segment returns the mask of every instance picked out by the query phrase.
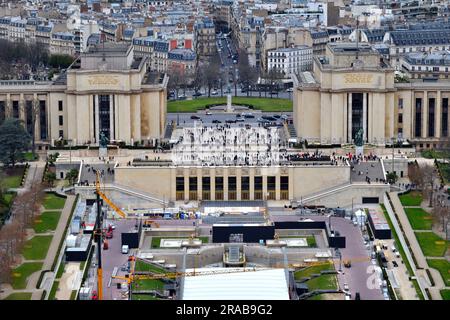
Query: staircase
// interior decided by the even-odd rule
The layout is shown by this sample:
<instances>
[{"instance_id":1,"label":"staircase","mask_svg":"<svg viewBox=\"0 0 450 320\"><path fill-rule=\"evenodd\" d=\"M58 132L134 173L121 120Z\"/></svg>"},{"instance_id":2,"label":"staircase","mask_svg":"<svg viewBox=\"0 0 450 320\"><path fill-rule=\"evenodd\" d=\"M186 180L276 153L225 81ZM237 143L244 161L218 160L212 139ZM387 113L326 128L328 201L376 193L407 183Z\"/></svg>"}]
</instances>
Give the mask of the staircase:
<instances>
[{"instance_id":1,"label":"staircase","mask_svg":"<svg viewBox=\"0 0 450 320\"><path fill-rule=\"evenodd\" d=\"M287 124L287 128L288 134L290 139L294 139L293 138L297 139L297 135L295 127L293 123L289 123Z\"/></svg>"},{"instance_id":2,"label":"staircase","mask_svg":"<svg viewBox=\"0 0 450 320\"><path fill-rule=\"evenodd\" d=\"M164 134L164 139L170 139L172 135L172 133L174 129L174 123L169 123L168 125L167 123Z\"/></svg>"}]
</instances>

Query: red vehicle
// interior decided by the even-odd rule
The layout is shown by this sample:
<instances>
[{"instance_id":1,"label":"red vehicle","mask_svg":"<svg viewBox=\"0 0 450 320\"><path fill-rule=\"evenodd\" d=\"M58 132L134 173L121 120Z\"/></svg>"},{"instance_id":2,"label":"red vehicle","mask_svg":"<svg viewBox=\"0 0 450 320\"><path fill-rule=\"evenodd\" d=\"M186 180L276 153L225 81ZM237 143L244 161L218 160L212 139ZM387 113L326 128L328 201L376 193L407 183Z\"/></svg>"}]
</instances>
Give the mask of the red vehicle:
<instances>
[{"instance_id":1,"label":"red vehicle","mask_svg":"<svg viewBox=\"0 0 450 320\"><path fill-rule=\"evenodd\" d=\"M93 291L92 298L92 300L98 300L98 296L96 291Z\"/></svg>"},{"instance_id":2,"label":"red vehicle","mask_svg":"<svg viewBox=\"0 0 450 320\"><path fill-rule=\"evenodd\" d=\"M113 238L113 234L112 230L107 232L106 233L105 235L106 239L110 239Z\"/></svg>"}]
</instances>

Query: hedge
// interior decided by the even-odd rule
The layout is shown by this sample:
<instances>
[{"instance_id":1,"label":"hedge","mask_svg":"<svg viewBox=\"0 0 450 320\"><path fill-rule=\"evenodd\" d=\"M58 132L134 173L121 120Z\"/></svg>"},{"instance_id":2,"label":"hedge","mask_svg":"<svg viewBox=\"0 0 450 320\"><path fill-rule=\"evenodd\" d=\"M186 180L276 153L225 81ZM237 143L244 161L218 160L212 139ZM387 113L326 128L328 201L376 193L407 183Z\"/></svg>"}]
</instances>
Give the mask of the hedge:
<instances>
[{"instance_id":1,"label":"hedge","mask_svg":"<svg viewBox=\"0 0 450 320\"><path fill-rule=\"evenodd\" d=\"M431 286L435 287L433 286L435 286L435 282L429 269L426 269L426 271L431 283Z\"/></svg>"},{"instance_id":2,"label":"hedge","mask_svg":"<svg viewBox=\"0 0 450 320\"><path fill-rule=\"evenodd\" d=\"M55 256L52 266L51 271L55 271L56 266L60 253L61 249L66 237L67 231L70 225L74 211L76 207L77 201L78 203L79 194L77 194L75 198L74 202L71 209L71 212L68 219L66 223L65 232L64 230L63 236L60 241L60 243L58 247L57 253Z\"/></svg>"},{"instance_id":3,"label":"hedge","mask_svg":"<svg viewBox=\"0 0 450 320\"><path fill-rule=\"evenodd\" d=\"M50 270L42 270L36 285L36 289L39 289L44 276L46 272L52 271Z\"/></svg>"}]
</instances>

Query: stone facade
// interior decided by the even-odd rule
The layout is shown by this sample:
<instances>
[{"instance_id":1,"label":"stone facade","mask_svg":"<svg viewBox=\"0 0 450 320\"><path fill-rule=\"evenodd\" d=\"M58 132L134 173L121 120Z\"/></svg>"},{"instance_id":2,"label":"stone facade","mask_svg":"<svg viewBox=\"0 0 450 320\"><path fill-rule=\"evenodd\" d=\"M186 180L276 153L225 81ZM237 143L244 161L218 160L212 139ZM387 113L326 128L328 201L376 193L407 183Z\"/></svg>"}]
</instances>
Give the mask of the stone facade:
<instances>
[{"instance_id":1,"label":"stone facade","mask_svg":"<svg viewBox=\"0 0 450 320\"><path fill-rule=\"evenodd\" d=\"M163 135L166 113L166 90L168 77L164 75L155 75L147 72L148 58L142 58L134 61L132 49L128 47L114 48L109 46L82 55L68 70L55 81L51 82L17 81L4 81L0 83L0 120L6 117L17 117L23 120L28 130L33 131L33 124L29 120L34 111L36 118L34 129L37 144L47 144L59 139L71 140L73 145L98 144L100 132L104 133L111 141L121 142L130 145L138 141L150 139L158 139ZM31 109L30 103L36 107Z\"/></svg>"},{"instance_id":2,"label":"stone facade","mask_svg":"<svg viewBox=\"0 0 450 320\"><path fill-rule=\"evenodd\" d=\"M299 138L324 145L331 144L352 144L356 132L362 128L364 132L364 142L381 146L398 138L412 142L420 148L435 148L443 137L448 137L449 131L448 102L450 91L450 80L441 80L432 82L416 81L405 83L397 83L394 79L394 69L384 62L379 54L369 44L360 44L358 49L355 44L328 44L325 56L314 58L314 71L302 73L298 77L294 76L294 122Z\"/></svg>"},{"instance_id":3,"label":"stone facade","mask_svg":"<svg viewBox=\"0 0 450 320\"><path fill-rule=\"evenodd\" d=\"M233 166L198 167L161 166L119 167L115 168L115 183L127 187L144 192L153 196L171 201L206 200L222 200L226 201L241 200L294 200L323 190L324 185L332 187L350 183L350 166L336 166L323 164L318 166L295 165L266 167L251 166L247 167ZM158 183L149 183L149 181L158 181Z\"/></svg>"}]
</instances>

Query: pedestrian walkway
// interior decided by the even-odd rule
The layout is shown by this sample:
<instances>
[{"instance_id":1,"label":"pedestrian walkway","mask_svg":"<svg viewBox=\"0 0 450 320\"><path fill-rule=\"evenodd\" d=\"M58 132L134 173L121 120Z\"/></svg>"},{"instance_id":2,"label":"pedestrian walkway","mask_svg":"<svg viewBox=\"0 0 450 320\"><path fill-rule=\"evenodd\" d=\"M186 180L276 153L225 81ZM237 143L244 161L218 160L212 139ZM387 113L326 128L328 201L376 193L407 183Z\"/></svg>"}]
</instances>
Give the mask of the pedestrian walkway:
<instances>
[{"instance_id":1,"label":"pedestrian walkway","mask_svg":"<svg viewBox=\"0 0 450 320\"><path fill-rule=\"evenodd\" d=\"M418 242L415 234L409 222L409 220L396 192L390 192L389 195L393 204L393 208L397 214L397 216L402 227L405 235L409 243L412 252L416 260L419 269L415 272L419 279L424 279L420 283L426 288L428 288L433 300L442 300L439 290L445 288L445 284L440 273L436 270L429 267L425 257ZM425 269L429 269L435 283L435 286L432 287Z\"/></svg>"},{"instance_id":2,"label":"pedestrian walkway","mask_svg":"<svg viewBox=\"0 0 450 320\"><path fill-rule=\"evenodd\" d=\"M51 270L55 258L59 253L58 251L61 240L65 236L66 226L71 213L72 208L76 197L72 195L68 195L57 226L53 235L52 241L50 245L45 259L41 270ZM27 288L31 289L35 288L41 272L37 272L30 276L28 281ZM41 298L39 292L34 292L31 300L39 299ZM48 291L52 288L42 288Z\"/></svg>"}]
</instances>

